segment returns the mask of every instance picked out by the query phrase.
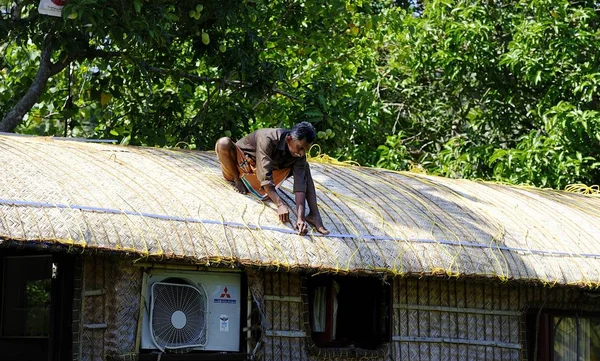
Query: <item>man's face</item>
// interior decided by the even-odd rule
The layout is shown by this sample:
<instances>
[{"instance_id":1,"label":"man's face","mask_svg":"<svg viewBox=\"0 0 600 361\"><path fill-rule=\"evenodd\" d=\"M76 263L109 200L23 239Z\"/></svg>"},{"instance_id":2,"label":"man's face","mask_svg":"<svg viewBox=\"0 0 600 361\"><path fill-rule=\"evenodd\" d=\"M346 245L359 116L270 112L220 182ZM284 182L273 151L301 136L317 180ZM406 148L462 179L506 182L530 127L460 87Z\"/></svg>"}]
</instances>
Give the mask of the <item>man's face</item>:
<instances>
[{"instance_id":1,"label":"man's face","mask_svg":"<svg viewBox=\"0 0 600 361\"><path fill-rule=\"evenodd\" d=\"M293 139L289 134L286 138L286 143L289 150L293 157L303 157L307 154L306 153L312 144L312 143L307 142L306 139L299 140Z\"/></svg>"}]
</instances>

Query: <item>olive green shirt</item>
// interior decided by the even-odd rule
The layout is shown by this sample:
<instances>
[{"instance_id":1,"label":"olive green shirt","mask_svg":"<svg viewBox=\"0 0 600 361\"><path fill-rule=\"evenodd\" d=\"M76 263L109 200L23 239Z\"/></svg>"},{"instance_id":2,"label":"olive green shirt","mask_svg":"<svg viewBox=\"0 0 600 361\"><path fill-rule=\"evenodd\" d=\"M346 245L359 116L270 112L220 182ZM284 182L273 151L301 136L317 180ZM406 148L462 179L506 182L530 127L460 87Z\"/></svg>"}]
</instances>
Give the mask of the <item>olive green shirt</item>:
<instances>
[{"instance_id":1,"label":"olive green shirt","mask_svg":"<svg viewBox=\"0 0 600 361\"><path fill-rule=\"evenodd\" d=\"M264 128L256 131L237 141L236 145L246 154L256 161L256 175L262 186L271 185L275 186L273 182L272 173L273 169L279 169L292 168L292 172L294 179L294 192L300 191L305 193L306 189L307 179L311 180L306 156L300 157L295 157L290 153L285 140L287 135L289 135L289 131L281 128Z\"/></svg>"}]
</instances>

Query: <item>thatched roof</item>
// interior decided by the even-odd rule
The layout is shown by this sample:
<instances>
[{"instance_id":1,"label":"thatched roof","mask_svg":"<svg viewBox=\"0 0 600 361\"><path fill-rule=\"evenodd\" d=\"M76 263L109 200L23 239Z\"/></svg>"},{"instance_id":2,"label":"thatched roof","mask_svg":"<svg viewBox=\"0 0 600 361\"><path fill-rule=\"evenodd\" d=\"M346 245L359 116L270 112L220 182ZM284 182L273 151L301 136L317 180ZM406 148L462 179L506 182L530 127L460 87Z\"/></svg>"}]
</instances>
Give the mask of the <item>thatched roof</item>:
<instances>
[{"instance_id":1,"label":"thatched roof","mask_svg":"<svg viewBox=\"0 0 600 361\"><path fill-rule=\"evenodd\" d=\"M102 250L133 253L142 257L182 258L200 263L222 263L342 272L379 272L391 274L442 274L539 281L551 283L600 286L600 198L564 192L443 178L419 174L393 172L379 169L311 163L323 217L332 234L326 237L316 234L297 236L291 226L278 223L274 206L237 193L222 178L214 152L206 152L98 144L2 134L0 140L0 240L66 244L85 251ZM284 198L294 210L289 179L283 186Z\"/></svg>"}]
</instances>

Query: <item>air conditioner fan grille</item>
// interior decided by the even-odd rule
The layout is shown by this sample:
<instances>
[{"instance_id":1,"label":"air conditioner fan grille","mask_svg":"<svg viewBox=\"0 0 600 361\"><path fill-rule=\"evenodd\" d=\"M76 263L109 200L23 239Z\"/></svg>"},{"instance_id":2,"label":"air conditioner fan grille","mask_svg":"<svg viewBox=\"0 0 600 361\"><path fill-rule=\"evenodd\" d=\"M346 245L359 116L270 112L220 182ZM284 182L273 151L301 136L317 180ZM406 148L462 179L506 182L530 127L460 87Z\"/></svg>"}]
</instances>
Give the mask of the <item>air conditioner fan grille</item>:
<instances>
[{"instance_id":1,"label":"air conditioner fan grille","mask_svg":"<svg viewBox=\"0 0 600 361\"><path fill-rule=\"evenodd\" d=\"M151 328L155 344L161 349L175 349L201 346L206 344L206 294L204 290L187 284L181 284L157 282L152 287Z\"/></svg>"}]
</instances>

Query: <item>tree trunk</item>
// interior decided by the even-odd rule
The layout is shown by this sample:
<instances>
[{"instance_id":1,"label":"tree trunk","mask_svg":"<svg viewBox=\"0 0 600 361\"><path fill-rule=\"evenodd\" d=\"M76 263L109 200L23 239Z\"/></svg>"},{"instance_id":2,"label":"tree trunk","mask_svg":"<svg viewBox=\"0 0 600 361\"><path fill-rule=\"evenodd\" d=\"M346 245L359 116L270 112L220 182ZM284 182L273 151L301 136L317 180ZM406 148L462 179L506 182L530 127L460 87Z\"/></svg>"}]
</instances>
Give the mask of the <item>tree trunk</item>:
<instances>
[{"instance_id":1,"label":"tree trunk","mask_svg":"<svg viewBox=\"0 0 600 361\"><path fill-rule=\"evenodd\" d=\"M52 50L52 41L47 39L41 54L39 69L34 79L32 84L25 94L5 116L0 122L0 132L13 132L22 120L25 114L35 105L46 86L48 79L65 68L69 61L60 62L56 64L52 64L51 60Z\"/></svg>"}]
</instances>

